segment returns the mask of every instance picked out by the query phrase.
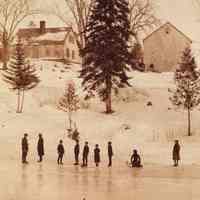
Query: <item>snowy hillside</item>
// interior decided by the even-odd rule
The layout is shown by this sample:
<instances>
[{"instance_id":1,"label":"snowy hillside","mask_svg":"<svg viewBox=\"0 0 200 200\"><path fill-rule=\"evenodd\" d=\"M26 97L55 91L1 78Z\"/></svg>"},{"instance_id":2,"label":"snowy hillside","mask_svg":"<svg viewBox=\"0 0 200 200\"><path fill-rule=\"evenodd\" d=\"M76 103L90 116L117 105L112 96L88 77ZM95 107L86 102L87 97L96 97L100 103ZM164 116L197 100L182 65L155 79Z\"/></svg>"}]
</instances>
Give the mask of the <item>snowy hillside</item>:
<instances>
[{"instance_id":1,"label":"snowy hillside","mask_svg":"<svg viewBox=\"0 0 200 200\"><path fill-rule=\"evenodd\" d=\"M81 109L76 113L75 118L80 134L81 140L81 144L87 140L92 150L97 142L102 150L103 156L102 160L106 159L106 149L107 141L112 140L115 153L115 160L126 162L128 160L133 148L137 148L142 154L144 162L148 164L171 164L171 149L173 144L173 140L178 138L183 147L182 152L182 162L190 164L196 163L200 163L200 158L198 153L200 137L199 133L200 125L198 120L200 116L199 111L194 111L192 125L194 135L188 138L186 135L186 125L187 119L184 111L175 111L170 102L168 88L174 88L172 73L148 73L132 72L131 88L121 89L118 96L113 97L114 100L113 107L115 111L112 115L106 115L103 113L104 109L104 104L99 102L98 98L94 99L89 102L83 100L84 94L81 88L81 79L78 78L80 67L77 65L70 66L48 61L35 61L41 81L37 88L25 94L25 102L23 114L16 114L15 110L16 106L16 95L13 91L9 91L8 86L0 79L0 95L1 99L0 104L0 112L1 116L0 125L0 144L4 150L8 149L9 158L13 160L20 159L20 144L22 135L27 131L29 135L30 151L29 160L36 160L36 151L35 151L38 133L43 133L45 141L45 146L46 158L50 161L55 160L56 154L56 147L59 139L64 139L64 143L67 151L67 159L72 162L73 156L73 148L74 142L67 137L65 129L66 129L67 114L57 109L57 101L63 92L66 81L73 80L76 84L78 92L81 98ZM0 152L0 157L4 159L7 155L4 152ZM153 106L146 106L150 100ZM91 153L91 159L94 159ZM166 159L162 159L164 155Z\"/></svg>"}]
</instances>

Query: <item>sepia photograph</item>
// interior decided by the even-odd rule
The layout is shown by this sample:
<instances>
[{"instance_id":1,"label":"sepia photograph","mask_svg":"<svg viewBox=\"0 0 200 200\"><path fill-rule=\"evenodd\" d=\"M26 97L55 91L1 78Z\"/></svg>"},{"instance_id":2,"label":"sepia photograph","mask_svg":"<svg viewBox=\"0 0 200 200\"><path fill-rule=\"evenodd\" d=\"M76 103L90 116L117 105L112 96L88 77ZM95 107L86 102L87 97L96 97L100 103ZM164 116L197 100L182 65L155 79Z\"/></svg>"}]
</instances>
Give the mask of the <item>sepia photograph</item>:
<instances>
[{"instance_id":1,"label":"sepia photograph","mask_svg":"<svg viewBox=\"0 0 200 200\"><path fill-rule=\"evenodd\" d=\"M0 200L189 200L200 200L200 37L200 0L0 0Z\"/></svg>"}]
</instances>

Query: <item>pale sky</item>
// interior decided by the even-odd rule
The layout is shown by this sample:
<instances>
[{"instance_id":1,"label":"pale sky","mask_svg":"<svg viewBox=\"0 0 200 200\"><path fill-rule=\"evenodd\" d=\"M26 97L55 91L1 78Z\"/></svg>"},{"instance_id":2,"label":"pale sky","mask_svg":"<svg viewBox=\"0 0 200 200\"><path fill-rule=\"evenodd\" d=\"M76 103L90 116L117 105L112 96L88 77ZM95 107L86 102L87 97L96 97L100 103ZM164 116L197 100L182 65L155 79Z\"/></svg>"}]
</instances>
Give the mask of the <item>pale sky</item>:
<instances>
[{"instance_id":1,"label":"pale sky","mask_svg":"<svg viewBox=\"0 0 200 200\"><path fill-rule=\"evenodd\" d=\"M200 19L200 8L199 6L199 11L195 3L195 0L154 0L152 1L156 3L156 13L158 17L165 21L169 21L195 41L199 41L200 43ZM36 4L38 8L42 8L44 9L52 7L56 1L57 1L60 7L64 10L65 6L65 0L35 0L35 4ZM47 15L49 16L38 16L33 18L33 19L37 25L38 24L40 20L46 20L47 22L47 26L61 26L63 25L61 21L52 15ZM28 24L29 19L27 19L24 24Z\"/></svg>"}]
</instances>

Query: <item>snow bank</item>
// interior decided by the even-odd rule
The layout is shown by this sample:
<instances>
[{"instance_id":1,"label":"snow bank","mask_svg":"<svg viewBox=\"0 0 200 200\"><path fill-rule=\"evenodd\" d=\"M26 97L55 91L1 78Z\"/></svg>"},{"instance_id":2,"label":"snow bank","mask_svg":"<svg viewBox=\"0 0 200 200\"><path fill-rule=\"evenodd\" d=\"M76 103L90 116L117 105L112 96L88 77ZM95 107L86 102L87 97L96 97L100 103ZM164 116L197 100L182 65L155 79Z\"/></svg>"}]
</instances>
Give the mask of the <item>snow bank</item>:
<instances>
[{"instance_id":1,"label":"snow bank","mask_svg":"<svg viewBox=\"0 0 200 200\"><path fill-rule=\"evenodd\" d=\"M16 97L14 92L8 90L7 85L0 79L0 95L1 99L0 104L0 112L3 117L0 121L0 144L4 150L11 149L18 152L15 156L11 150L8 155L14 159L18 159L20 139L24 132L28 132L30 137L31 151L33 156L38 133L42 132L46 141L46 150L48 153L48 159L55 159L55 147L59 139L63 139L65 145L69 148L67 154L72 160L74 142L67 137L66 130L68 127L67 115L56 107L58 99L63 93L66 81L71 81L75 82L78 93L81 99L82 108L74 114L73 119L80 132L81 142L81 147L87 139L92 149L97 142L100 145L104 159L106 156L107 141L112 140L115 151L115 159L127 161L134 148L139 149L146 163L167 163L171 157L171 149L173 144L173 140L178 138L185 147L186 154L183 158L184 163L189 163L195 158L197 163L200 162L198 151L193 152L200 140L200 134L199 113L196 109L192 114L192 129L194 136L189 139L186 136L186 128L187 116L184 111L174 110L169 100L170 94L167 89L174 87L173 78L173 73L150 73L132 72L129 74L133 77L130 81L133 87L120 89L118 95L113 97L113 108L115 112L110 115L104 114L105 106L97 97L89 101L84 101L84 93L81 86L82 79L78 78L79 74L80 66L76 65L65 65L61 63L46 61L33 61L38 71L41 81L38 87L26 93L25 98L24 112L20 115L15 113L16 105ZM0 157L5 158L4 153L0 151ZM146 106L149 101L153 102L151 106ZM164 155L167 159L163 160Z\"/></svg>"}]
</instances>

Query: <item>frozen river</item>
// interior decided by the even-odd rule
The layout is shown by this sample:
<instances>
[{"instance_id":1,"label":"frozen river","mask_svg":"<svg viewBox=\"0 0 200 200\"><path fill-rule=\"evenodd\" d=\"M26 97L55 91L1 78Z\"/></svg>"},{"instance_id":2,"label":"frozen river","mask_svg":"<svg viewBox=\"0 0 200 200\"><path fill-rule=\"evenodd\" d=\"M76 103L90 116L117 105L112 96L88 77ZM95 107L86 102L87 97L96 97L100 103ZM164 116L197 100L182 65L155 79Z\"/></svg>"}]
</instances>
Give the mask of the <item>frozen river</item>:
<instances>
[{"instance_id":1,"label":"frozen river","mask_svg":"<svg viewBox=\"0 0 200 200\"><path fill-rule=\"evenodd\" d=\"M62 166L58 166L54 163L50 163L44 162L43 164L31 163L28 165L23 165L14 161L1 161L0 170L0 199L5 200L80 200L84 197L88 200L138 200L167 200L171 199L190 200L200 200L200 166L186 166L178 168L174 168L170 166L146 166L142 169L136 169L128 168L123 162L119 167L108 168L104 165L99 167L98 169L92 166L85 168L75 167L69 163L66 163Z\"/></svg>"}]
</instances>

